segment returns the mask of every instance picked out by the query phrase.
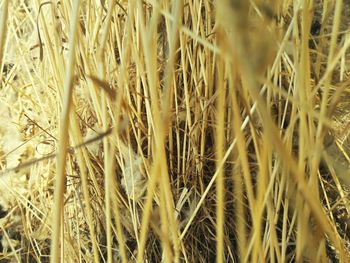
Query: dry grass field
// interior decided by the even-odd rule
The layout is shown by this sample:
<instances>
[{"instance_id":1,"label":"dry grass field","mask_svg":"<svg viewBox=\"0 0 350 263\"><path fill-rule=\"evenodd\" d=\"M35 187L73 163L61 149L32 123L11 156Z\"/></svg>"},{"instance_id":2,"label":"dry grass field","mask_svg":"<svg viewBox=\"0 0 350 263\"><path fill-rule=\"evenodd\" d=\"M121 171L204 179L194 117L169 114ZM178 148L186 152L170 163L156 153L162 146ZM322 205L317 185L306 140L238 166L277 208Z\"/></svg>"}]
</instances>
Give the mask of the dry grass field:
<instances>
[{"instance_id":1,"label":"dry grass field","mask_svg":"<svg viewBox=\"0 0 350 263\"><path fill-rule=\"evenodd\" d=\"M176 0L83 0L0 0L0 68L1 72L0 99L0 262L277 262L350 262L350 7L350 0Z\"/></svg>"}]
</instances>

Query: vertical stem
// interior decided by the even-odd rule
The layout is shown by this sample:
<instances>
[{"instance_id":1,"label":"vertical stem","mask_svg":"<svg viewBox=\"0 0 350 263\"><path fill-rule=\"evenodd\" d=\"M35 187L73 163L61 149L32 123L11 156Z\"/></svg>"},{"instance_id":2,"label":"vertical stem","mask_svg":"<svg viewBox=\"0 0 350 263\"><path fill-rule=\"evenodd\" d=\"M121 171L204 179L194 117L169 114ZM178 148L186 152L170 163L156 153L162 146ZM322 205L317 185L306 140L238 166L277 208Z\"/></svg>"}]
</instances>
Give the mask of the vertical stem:
<instances>
[{"instance_id":1,"label":"vertical stem","mask_svg":"<svg viewBox=\"0 0 350 263\"><path fill-rule=\"evenodd\" d=\"M8 13L8 1L6 0L4 0L3 3L1 15L0 28L0 68L2 64L3 55L4 51L3 53L4 44L6 40L6 29Z\"/></svg>"},{"instance_id":2,"label":"vertical stem","mask_svg":"<svg viewBox=\"0 0 350 263\"><path fill-rule=\"evenodd\" d=\"M68 134L70 109L72 101L72 96L73 82L75 59L75 49L77 38L77 34L80 0L75 0L72 12L72 20L70 30L69 54L64 87L63 108L60 123L60 135L59 150L57 162L57 171L54 194L54 207L52 223L53 222L51 253L51 261L52 263L60 261L60 246L59 248L60 241L61 223L62 225L61 216L64 220L63 209L63 200L65 188L64 184L66 176L65 173L65 169L67 150L69 136Z\"/></svg>"},{"instance_id":3,"label":"vertical stem","mask_svg":"<svg viewBox=\"0 0 350 263\"><path fill-rule=\"evenodd\" d=\"M224 70L225 68L221 59L218 61L217 72L218 80L217 78L218 92L217 106L216 143L216 166L219 170L216 182L216 192L217 204L216 211L217 215L216 230L216 262L223 262L224 258L224 206L225 202L224 185L224 176L223 169L220 169L220 163L222 162L224 153L224 143L225 105L225 89Z\"/></svg>"}]
</instances>

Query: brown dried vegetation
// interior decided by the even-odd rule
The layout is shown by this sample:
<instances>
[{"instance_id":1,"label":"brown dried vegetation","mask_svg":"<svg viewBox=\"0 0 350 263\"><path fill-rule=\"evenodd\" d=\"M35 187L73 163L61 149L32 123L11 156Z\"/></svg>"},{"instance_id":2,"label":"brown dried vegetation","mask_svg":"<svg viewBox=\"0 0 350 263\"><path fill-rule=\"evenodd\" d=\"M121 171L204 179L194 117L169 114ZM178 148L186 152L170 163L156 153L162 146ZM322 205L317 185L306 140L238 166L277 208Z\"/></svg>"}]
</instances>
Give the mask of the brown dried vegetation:
<instances>
[{"instance_id":1,"label":"brown dried vegetation","mask_svg":"<svg viewBox=\"0 0 350 263\"><path fill-rule=\"evenodd\" d=\"M349 249L350 133L350 51L350 1L230 0L162 1L74 1L2 0L1 7L0 42L0 65L2 72L0 91L0 167L0 262L226 262L349 262Z\"/></svg>"}]
</instances>

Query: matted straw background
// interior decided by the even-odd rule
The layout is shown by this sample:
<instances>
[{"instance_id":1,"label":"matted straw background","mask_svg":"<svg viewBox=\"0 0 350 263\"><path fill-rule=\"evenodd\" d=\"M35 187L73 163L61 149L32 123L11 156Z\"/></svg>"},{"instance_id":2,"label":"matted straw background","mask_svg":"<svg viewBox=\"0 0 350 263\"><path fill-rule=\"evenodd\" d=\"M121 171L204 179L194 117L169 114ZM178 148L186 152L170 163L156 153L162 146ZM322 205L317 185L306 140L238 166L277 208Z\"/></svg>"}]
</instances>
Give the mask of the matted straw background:
<instances>
[{"instance_id":1,"label":"matted straw background","mask_svg":"<svg viewBox=\"0 0 350 263\"><path fill-rule=\"evenodd\" d=\"M349 47L350 1L232 0L184 0L76 1L1 0L0 63L2 74L0 92L0 166L0 262L349 262L349 191L350 65Z\"/></svg>"}]
</instances>

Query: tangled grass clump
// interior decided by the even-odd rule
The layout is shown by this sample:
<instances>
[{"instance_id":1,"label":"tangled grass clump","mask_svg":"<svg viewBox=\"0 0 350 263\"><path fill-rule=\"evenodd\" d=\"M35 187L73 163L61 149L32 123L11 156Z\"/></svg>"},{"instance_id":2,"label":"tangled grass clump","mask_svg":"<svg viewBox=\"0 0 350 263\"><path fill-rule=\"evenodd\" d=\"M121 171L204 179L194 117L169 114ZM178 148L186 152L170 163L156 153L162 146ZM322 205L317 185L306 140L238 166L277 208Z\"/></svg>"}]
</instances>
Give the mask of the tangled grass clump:
<instances>
[{"instance_id":1,"label":"tangled grass clump","mask_svg":"<svg viewBox=\"0 0 350 263\"><path fill-rule=\"evenodd\" d=\"M349 142L350 110L349 106L350 38L350 1L203 0L199 1L113 1L71 1L3 0L1 4L0 45L0 61L2 76L0 90L0 151L1 159L0 260L7 262L307 262L349 262Z\"/></svg>"}]
</instances>

